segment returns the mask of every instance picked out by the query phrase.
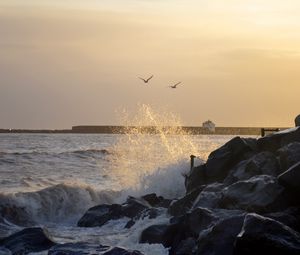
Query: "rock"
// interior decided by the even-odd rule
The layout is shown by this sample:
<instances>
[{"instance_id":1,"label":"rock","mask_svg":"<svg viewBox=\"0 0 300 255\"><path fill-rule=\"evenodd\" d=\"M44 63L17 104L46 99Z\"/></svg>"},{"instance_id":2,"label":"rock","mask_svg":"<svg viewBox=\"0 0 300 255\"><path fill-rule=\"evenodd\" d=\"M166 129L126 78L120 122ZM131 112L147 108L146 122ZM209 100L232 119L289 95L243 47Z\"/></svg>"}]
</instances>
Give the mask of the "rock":
<instances>
[{"instance_id":1,"label":"rock","mask_svg":"<svg viewBox=\"0 0 300 255\"><path fill-rule=\"evenodd\" d=\"M291 167L293 165L299 162L300 162L300 142L294 142L285 146L278 150L278 151L280 162L281 169L284 171Z\"/></svg>"},{"instance_id":2,"label":"rock","mask_svg":"<svg viewBox=\"0 0 300 255\"><path fill-rule=\"evenodd\" d=\"M258 175L260 176L255 176L247 180L237 182L227 187L223 191L223 196L222 207L229 209L238 209L245 210L251 212L267 212L274 211L286 208L288 202L285 196L284 189L278 182L277 178L266 175Z\"/></svg>"},{"instance_id":3,"label":"rock","mask_svg":"<svg viewBox=\"0 0 300 255\"><path fill-rule=\"evenodd\" d=\"M46 250L47 250L55 244L48 236L42 228L35 227L37 228L27 228L12 235L0 241L0 246L2 246L5 248L9 249L13 255L22 254L27 254L33 252L40 252Z\"/></svg>"},{"instance_id":4,"label":"rock","mask_svg":"<svg viewBox=\"0 0 300 255\"><path fill-rule=\"evenodd\" d=\"M266 175L277 176L280 172L279 164L277 159L275 155L273 153L264 151L260 153L256 154L249 159L242 161L235 166L230 172L224 182L227 186L235 182L242 180L246 180L254 176L259 175Z\"/></svg>"},{"instance_id":5,"label":"rock","mask_svg":"<svg viewBox=\"0 0 300 255\"><path fill-rule=\"evenodd\" d=\"M90 255L95 255L102 254L110 248L109 246L105 246L98 244L92 244L84 242L79 242L77 243L71 243L59 244L54 246L49 250L48 255L77 255L81 254Z\"/></svg>"},{"instance_id":6,"label":"rock","mask_svg":"<svg viewBox=\"0 0 300 255\"><path fill-rule=\"evenodd\" d=\"M153 218L155 217L153 210L149 210L152 209L148 202L142 199L138 199L133 197L129 197L125 203L121 205L115 204L110 205L106 204L96 206L89 209L78 222L77 225L80 227L99 227L105 224L110 220L114 220L126 217L133 219L134 218L139 218L144 212L144 217L146 212Z\"/></svg>"},{"instance_id":7,"label":"rock","mask_svg":"<svg viewBox=\"0 0 300 255\"><path fill-rule=\"evenodd\" d=\"M158 196L154 193L150 193L152 194L148 194L141 197L143 199L151 205L149 206L155 207L159 207L168 208L172 200L163 198L162 196Z\"/></svg>"},{"instance_id":8,"label":"rock","mask_svg":"<svg viewBox=\"0 0 300 255\"><path fill-rule=\"evenodd\" d=\"M244 216L235 216L223 220L217 223L213 226L207 230L201 233L197 242L198 244L197 252L194 254L209 255L232 255L234 248L234 244L236 237L242 229L244 218Z\"/></svg>"},{"instance_id":9,"label":"rock","mask_svg":"<svg viewBox=\"0 0 300 255\"><path fill-rule=\"evenodd\" d=\"M56 245L51 248L48 253L48 255L102 255L144 255L138 251L129 251L122 248L116 247L114 247L104 246L100 244L93 244L85 242L80 242L76 243L68 243Z\"/></svg>"},{"instance_id":10,"label":"rock","mask_svg":"<svg viewBox=\"0 0 300 255\"><path fill-rule=\"evenodd\" d=\"M206 185L207 184L206 171L206 164L203 164L196 167L193 167L189 174L186 175L185 182L186 192L187 194L193 192L191 191L197 190Z\"/></svg>"},{"instance_id":11,"label":"rock","mask_svg":"<svg viewBox=\"0 0 300 255\"><path fill-rule=\"evenodd\" d=\"M300 142L300 127L296 127L296 128L289 129L274 133L261 138L257 140L258 148L262 151L268 151L275 152L280 148L290 143L295 142Z\"/></svg>"},{"instance_id":12,"label":"rock","mask_svg":"<svg viewBox=\"0 0 300 255\"><path fill-rule=\"evenodd\" d=\"M300 126L300 115L298 115L295 119L295 126L297 126L295 127Z\"/></svg>"},{"instance_id":13,"label":"rock","mask_svg":"<svg viewBox=\"0 0 300 255\"><path fill-rule=\"evenodd\" d=\"M11 251L3 247L0 247L0 255L12 255Z\"/></svg>"},{"instance_id":14,"label":"rock","mask_svg":"<svg viewBox=\"0 0 300 255\"><path fill-rule=\"evenodd\" d=\"M187 212L193 205L195 200L198 196L205 186L201 186L200 188L194 190L183 197L177 200L173 200L168 209L168 213L172 215L173 216L179 216Z\"/></svg>"},{"instance_id":15,"label":"rock","mask_svg":"<svg viewBox=\"0 0 300 255\"><path fill-rule=\"evenodd\" d=\"M103 204L91 208L88 210L78 222L77 225L80 227L94 227L101 226L108 222L110 220L114 219L118 219L122 217L122 206L117 204L107 205L109 204Z\"/></svg>"},{"instance_id":16,"label":"rock","mask_svg":"<svg viewBox=\"0 0 300 255\"><path fill-rule=\"evenodd\" d=\"M132 251L126 250L122 248L116 247L114 248L113 248L107 252L106 252L102 255L143 255L142 253L136 250Z\"/></svg>"},{"instance_id":17,"label":"rock","mask_svg":"<svg viewBox=\"0 0 300 255\"><path fill-rule=\"evenodd\" d=\"M196 239L190 237L186 239L181 241L176 248L177 249L171 249L169 253L169 254L180 255L188 255L193 254L193 253L196 249Z\"/></svg>"},{"instance_id":18,"label":"rock","mask_svg":"<svg viewBox=\"0 0 300 255\"><path fill-rule=\"evenodd\" d=\"M299 232L300 230L300 208L295 207L291 207L283 211L265 214L262 216L278 221L287 226Z\"/></svg>"},{"instance_id":19,"label":"rock","mask_svg":"<svg viewBox=\"0 0 300 255\"><path fill-rule=\"evenodd\" d=\"M234 250L234 255L251 255L255 254L259 255L263 254L282 255L293 255L300 254L300 234L283 224L274 220L255 214L248 214L245 218L242 230L237 237Z\"/></svg>"},{"instance_id":20,"label":"rock","mask_svg":"<svg viewBox=\"0 0 300 255\"><path fill-rule=\"evenodd\" d=\"M164 245L165 247L169 247L171 245L173 237L172 236L168 236L168 233L169 225L163 224L159 225L153 225L149 227L142 231L140 239L140 243L150 243L148 244L160 243Z\"/></svg>"},{"instance_id":21,"label":"rock","mask_svg":"<svg viewBox=\"0 0 300 255\"><path fill-rule=\"evenodd\" d=\"M235 137L224 145L210 154L206 163L206 172L205 170L206 175L207 183L222 182L227 175L230 169L236 164L242 160L247 158L251 155L256 151L256 139L248 139L237 137Z\"/></svg>"},{"instance_id":22,"label":"rock","mask_svg":"<svg viewBox=\"0 0 300 255\"><path fill-rule=\"evenodd\" d=\"M296 197L300 197L300 184L299 186L300 180L300 162L297 163L291 167L286 171L285 172L278 176L278 180L281 185L285 186L288 190L292 191L293 196Z\"/></svg>"},{"instance_id":23,"label":"rock","mask_svg":"<svg viewBox=\"0 0 300 255\"><path fill-rule=\"evenodd\" d=\"M203 190L198 196L195 200L192 208L200 207L207 208L219 208L220 206L220 202L222 201L223 195L222 190L224 186L223 184L217 183L212 183L214 184L207 185Z\"/></svg>"}]
</instances>

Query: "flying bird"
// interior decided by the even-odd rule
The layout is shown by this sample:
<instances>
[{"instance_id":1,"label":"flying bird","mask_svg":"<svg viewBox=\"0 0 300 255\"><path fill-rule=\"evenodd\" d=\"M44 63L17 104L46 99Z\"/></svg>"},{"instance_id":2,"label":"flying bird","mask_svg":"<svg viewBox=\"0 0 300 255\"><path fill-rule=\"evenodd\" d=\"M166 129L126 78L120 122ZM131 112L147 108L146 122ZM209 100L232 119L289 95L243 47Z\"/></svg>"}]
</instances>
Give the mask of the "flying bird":
<instances>
[{"instance_id":1,"label":"flying bird","mask_svg":"<svg viewBox=\"0 0 300 255\"><path fill-rule=\"evenodd\" d=\"M143 83L148 83L151 78L152 80L153 76L152 74L150 77L146 79L139 77L137 77L145 82Z\"/></svg>"},{"instance_id":2,"label":"flying bird","mask_svg":"<svg viewBox=\"0 0 300 255\"><path fill-rule=\"evenodd\" d=\"M181 82L179 82L175 84L170 86L169 87L173 89L176 89L177 87Z\"/></svg>"}]
</instances>

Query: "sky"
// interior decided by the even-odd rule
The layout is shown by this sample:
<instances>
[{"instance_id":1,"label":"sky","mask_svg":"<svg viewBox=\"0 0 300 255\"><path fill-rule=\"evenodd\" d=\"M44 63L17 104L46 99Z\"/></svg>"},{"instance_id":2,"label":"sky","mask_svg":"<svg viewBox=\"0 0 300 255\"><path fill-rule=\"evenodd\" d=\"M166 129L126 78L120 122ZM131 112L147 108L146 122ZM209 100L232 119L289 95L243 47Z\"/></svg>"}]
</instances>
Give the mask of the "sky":
<instances>
[{"instance_id":1,"label":"sky","mask_svg":"<svg viewBox=\"0 0 300 255\"><path fill-rule=\"evenodd\" d=\"M219 126L285 127L294 126L294 119L300 112L300 0L101 0L0 0L0 128L53 129L69 128L74 125L122 125L117 113L125 109L133 114L141 104L147 104L157 110L168 109L180 117L183 125L199 126L209 118ZM148 77L154 75L148 85L144 84L138 77ZM182 81L177 89L171 89L167 86Z\"/></svg>"}]
</instances>

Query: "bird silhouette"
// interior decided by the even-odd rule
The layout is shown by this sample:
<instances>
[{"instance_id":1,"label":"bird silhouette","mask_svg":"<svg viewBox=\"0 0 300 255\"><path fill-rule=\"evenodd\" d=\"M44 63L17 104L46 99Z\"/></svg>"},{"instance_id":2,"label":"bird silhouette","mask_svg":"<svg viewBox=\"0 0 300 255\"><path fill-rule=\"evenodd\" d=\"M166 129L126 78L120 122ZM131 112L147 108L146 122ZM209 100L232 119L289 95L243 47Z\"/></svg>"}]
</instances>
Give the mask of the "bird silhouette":
<instances>
[{"instance_id":1,"label":"bird silhouette","mask_svg":"<svg viewBox=\"0 0 300 255\"><path fill-rule=\"evenodd\" d=\"M138 78L142 80L143 81L145 82L143 83L148 83L151 78L152 80L153 76L152 74L150 77L146 79L139 77Z\"/></svg>"},{"instance_id":2,"label":"bird silhouette","mask_svg":"<svg viewBox=\"0 0 300 255\"><path fill-rule=\"evenodd\" d=\"M181 82L179 82L175 84L170 86L169 87L173 89L176 89L177 87Z\"/></svg>"}]
</instances>

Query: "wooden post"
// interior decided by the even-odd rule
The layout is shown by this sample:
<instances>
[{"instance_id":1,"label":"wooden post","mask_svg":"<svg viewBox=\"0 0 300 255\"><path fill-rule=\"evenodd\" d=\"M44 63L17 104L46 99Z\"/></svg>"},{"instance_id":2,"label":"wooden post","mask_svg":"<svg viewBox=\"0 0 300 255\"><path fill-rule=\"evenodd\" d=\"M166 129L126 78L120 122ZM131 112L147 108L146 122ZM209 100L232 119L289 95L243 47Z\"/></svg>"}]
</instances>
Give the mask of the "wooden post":
<instances>
[{"instance_id":1,"label":"wooden post","mask_svg":"<svg viewBox=\"0 0 300 255\"><path fill-rule=\"evenodd\" d=\"M190 156L191 160L191 165L190 169L192 172L192 170L194 166L194 158L197 156L192 155Z\"/></svg>"}]
</instances>

